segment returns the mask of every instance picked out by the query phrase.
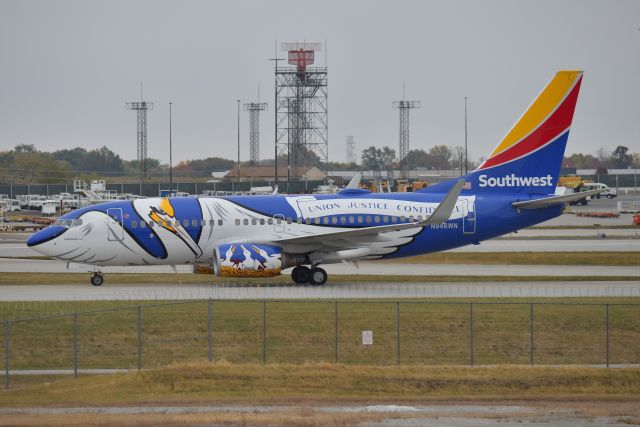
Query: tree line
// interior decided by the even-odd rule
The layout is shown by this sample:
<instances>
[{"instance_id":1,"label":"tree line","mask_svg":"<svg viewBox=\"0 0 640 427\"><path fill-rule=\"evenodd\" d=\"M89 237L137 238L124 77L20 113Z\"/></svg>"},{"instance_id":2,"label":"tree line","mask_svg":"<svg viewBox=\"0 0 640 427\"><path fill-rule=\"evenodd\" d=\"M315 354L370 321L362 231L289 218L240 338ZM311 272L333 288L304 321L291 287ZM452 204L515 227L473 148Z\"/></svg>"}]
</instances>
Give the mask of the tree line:
<instances>
[{"instance_id":1,"label":"tree line","mask_svg":"<svg viewBox=\"0 0 640 427\"><path fill-rule=\"evenodd\" d=\"M0 152L0 183L55 183L68 182L74 178L89 179L106 178L116 176L138 178L138 160L125 160L106 146L90 150L80 147L59 150L51 152L41 151L31 144L19 144L11 150ZM427 150L419 149L411 150L405 159L399 159L395 150L387 146L381 148L372 146L361 151L360 163L349 163L331 162L322 165L316 156L303 156L310 162L327 170L356 170L391 171L400 168L402 160L406 161L407 169L436 170L464 170L464 148L457 146L435 145ZM601 148L596 155L577 153L564 157L562 167L582 169L595 169L600 173L605 173L609 169L640 168L640 153L631 153L627 146L618 146L611 153ZM219 157L181 161L173 167L173 176L178 177L209 177L212 171L228 171L235 165L236 161ZM169 165L161 163L158 159L148 158L147 163L147 177L167 177L169 173ZM467 169L472 170L480 163L468 158ZM265 159L259 163L265 165L273 165L273 159ZM279 156L279 161L286 162L286 156Z\"/></svg>"}]
</instances>

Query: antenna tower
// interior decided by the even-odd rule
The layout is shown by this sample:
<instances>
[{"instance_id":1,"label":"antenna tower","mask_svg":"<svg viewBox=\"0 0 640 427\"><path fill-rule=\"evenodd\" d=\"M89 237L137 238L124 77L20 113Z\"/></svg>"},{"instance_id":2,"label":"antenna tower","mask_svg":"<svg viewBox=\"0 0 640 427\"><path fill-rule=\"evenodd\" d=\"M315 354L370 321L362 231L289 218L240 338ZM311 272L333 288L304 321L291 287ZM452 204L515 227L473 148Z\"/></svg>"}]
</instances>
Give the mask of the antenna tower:
<instances>
[{"instance_id":1,"label":"antenna tower","mask_svg":"<svg viewBox=\"0 0 640 427\"><path fill-rule=\"evenodd\" d=\"M402 100L393 102L393 108L399 109L399 157L401 173L402 178L408 178L408 161L407 157L409 152L410 143L409 132L410 127L409 112L412 109L417 109L421 107L420 101L406 101L405 98L404 81L403 83L403 95Z\"/></svg>"},{"instance_id":2,"label":"antenna tower","mask_svg":"<svg viewBox=\"0 0 640 427\"><path fill-rule=\"evenodd\" d=\"M249 112L249 142L250 160L250 164L254 165L258 163L260 159L259 134L260 130L259 121L259 112L267 109L267 103L262 103L258 102L256 103L244 103L244 110Z\"/></svg>"},{"instance_id":3,"label":"antenna tower","mask_svg":"<svg viewBox=\"0 0 640 427\"><path fill-rule=\"evenodd\" d=\"M349 134L346 138L346 154L345 159L347 163L355 163L357 162L355 150L355 145L354 136L350 135Z\"/></svg>"},{"instance_id":4,"label":"antenna tower","mask_svg":"<svg viewBox=\"0 0 640 427\"><path fill-rule=\"evenodd\" d=\"M137 113L137 156L139 172L139 178L142 180L146 178L147 172L147 110L153 110L153 103L149 102L143 101L142 86L141 82L140 93L140 102L132 102L126 103L126 110L135 110Z\"/></svg>"},{"instance_id":5,"label":"antenna tower","mask_svg":"<svg viewBox=\"0 0 640 427\"><path fill-rule=\"evenodd\" d=\"M328 159L328 113L327 90L327 67L310 67L314 63L315 53L321 50L321 43L281 43L281 51L288 51L288 67L276 67L275 74L276 96L276 143L278 155L287 154L288 160L288 181L292 168L299 166L306 166L315 165L324 167Z\"/></svg>"}]
</instances>

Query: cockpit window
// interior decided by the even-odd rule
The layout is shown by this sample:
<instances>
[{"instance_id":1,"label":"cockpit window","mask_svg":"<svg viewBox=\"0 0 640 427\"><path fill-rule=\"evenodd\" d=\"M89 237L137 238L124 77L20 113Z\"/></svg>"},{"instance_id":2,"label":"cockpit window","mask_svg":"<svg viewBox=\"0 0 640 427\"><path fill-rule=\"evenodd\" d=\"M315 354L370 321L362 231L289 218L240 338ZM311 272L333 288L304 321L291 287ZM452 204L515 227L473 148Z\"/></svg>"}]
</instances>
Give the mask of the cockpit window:
<instances>
[{"instance_id":1,"label":"cockpit window","mask_svg":"<svg viewBox=\"0 0 640 427\"><path fill-rule=\"evenodd\" d=\"M61 226L67 228L76 227L81 226L83 222L82 219L56 219L53 224L59 226Z\"/></svg>"}]
</instances>

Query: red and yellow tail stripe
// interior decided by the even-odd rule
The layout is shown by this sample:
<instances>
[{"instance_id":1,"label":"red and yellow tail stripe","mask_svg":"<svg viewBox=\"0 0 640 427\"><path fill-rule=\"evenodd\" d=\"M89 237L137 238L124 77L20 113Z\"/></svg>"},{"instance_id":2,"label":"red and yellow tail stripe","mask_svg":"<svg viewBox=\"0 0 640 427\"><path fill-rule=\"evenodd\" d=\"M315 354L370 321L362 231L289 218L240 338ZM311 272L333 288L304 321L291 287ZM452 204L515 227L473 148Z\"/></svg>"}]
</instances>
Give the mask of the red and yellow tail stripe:
<instances>
[{"instance_id":1,"label":"red and yellow tail stripe","mask_svg":"<svg viewBox=\"0 0 640 427\"><path fill-rule=\"evenodd\" d=\"M583 75L582 71L559 71L538 96L494 150L488 158L478 169L480 170L504 164L523 157L553 141L570 127Z\"/></svg>"}]
</instances>

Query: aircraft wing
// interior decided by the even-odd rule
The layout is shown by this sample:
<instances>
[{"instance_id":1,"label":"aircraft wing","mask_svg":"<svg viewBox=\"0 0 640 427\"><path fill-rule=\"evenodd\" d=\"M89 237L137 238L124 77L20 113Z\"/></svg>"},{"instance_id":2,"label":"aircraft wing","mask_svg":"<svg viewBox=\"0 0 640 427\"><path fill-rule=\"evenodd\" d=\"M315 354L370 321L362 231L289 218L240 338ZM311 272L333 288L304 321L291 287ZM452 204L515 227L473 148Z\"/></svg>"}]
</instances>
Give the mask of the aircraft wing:
<instances>
[{"instance_id":1,"label":"aircraft wing","mask_svg":"<svg viewBox=\"0 0 640 427\"><path fill-rule=\"evenodd\" d=\"M320 243L328 246L347 247L360 246L368 240L377 241L384 240L383 233L399 231L421 227L431 224L439 224L448 220L451 215L464 184L464 180L460 179L445 196L434 212L426 220L419 222L403 223L378 226L349 229L343 229L338 231L320 234L290 237L272 240L272 243L287 244L310 245ZM338 242L344 242L342 245Z\"/></svg>"},{"instance_id":2,"label":"aircraft wing","mask_svg":"<svg viewBox=\"0 0 640 427\"><path fill-rule=\"evenodd\" d=\"M563 195L554 196L537 199L514 202L512 206L519 209L539 209L580 200L586 197L598 194L606 190L597 189L599 190L593 190Z\"/></svg>"}]
</instances>

